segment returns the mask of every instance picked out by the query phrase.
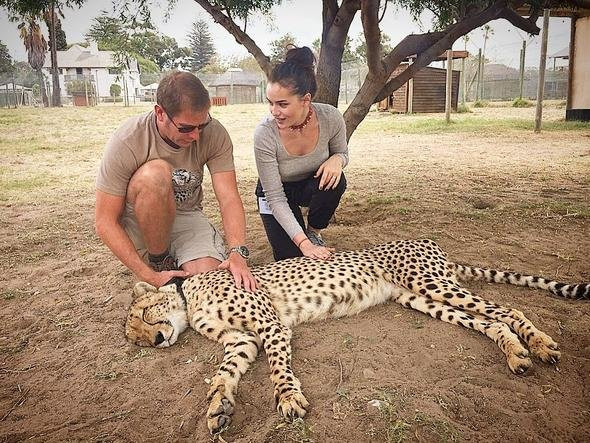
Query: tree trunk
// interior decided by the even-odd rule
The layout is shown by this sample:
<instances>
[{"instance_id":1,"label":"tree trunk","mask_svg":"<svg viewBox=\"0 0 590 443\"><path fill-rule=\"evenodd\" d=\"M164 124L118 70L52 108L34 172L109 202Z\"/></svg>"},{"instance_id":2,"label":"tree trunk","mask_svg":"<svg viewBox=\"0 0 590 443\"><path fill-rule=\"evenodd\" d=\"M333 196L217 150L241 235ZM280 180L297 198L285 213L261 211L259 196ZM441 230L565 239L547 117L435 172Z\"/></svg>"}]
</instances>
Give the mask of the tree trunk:
<instances>
[{"instance_id":1,"label":"tree trunk","mask_svg":"<svg viewBox=\"0 0 590 443\"><path fill-rule=\"evenodd\" d=\"M337 3L329 0L324 0L323 5L323 25L321 47L316 73L316 77L318 88L314 101L338 106L339 93L341 80L342 58L344 52L344 48L349 29L353 19L360 6L359 2L355 0L343 0L339 7Z\"/></svg>"},{"instance_id":2,"label":"tree trunk","mask_svg":"<svg viewBox=\"0 0 590 443\"><path fill-rule=\"evenodd\" d=\"M59 75L57 59L57 39L55 29L55 20L56 16L55 11L55 2L51 2L50 11L49 10L50 18L49 22L50 26L49 32L51 55L52 79L53 88L52 95L52 106L58 107L62 106L61 101L61 93L59 81Z\"/></svg>"},{"instance_id":3,"label":"tree trunk","mask_svg":"<svg viewBox=\"0 0 590 443\"><path fill-rule=\"evenodd\" d=\"M45 82L43 74L41 69L37 69L36 71L38 80L39 81L40 91L42 99L42 102L44 107L48 107L49 106L49 102L45 86Z\"/></svg>"},{"instance_id":4,"label":"tree trunk","mask_svg":"<svg viewBox=\"0 0 590 443\"><path fill-rule=\"evenodd\" d=\"M336 107L338 106L339 90L341 79L341 63L333 62L336 60L340 61L343 53L343 48L332 47L327 45L322 45L318 62L316 78L318 86L318 91L313 101L330 104Z\"/></svg>"}]
</instances>

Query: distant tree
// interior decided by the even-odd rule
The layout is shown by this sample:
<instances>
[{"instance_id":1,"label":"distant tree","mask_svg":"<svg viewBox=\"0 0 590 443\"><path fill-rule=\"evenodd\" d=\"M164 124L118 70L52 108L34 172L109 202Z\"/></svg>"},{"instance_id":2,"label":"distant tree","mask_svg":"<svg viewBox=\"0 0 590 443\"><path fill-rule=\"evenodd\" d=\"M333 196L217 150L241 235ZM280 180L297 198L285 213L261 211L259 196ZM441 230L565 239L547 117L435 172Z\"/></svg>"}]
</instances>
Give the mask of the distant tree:
<instances>
[{"instance_id":1,"label":"distant tree","mask_svg":"<svg viewBox=\"0 0 590 443\"><path fill-rule=\"evenodd\" d=\"M14 70L14 65L10 54L6 45L0 40L0 73L5 74L11 74Z\"/></svg>"},{"instance_id":2,"label":"distant tree","mask_svg":"<svg viewBox=\"0 0 590 443\"><path fill-rule=\"evenodd\" d=\"M133 36L132 43L137 53L149 60L151 60L162 70L180 68L190 67L190 52L189 48L180 48L174 38L157 33L150 30L146 30Z\"/></svg>"},{"instance_id":3,"label":"distant tree","mask_svg":"<svg viewBox=\"0 0 590 443\"><path fill-rule=\"evenodd\" d=\"M38 83L38 78L35 71L33 70L28 62L20 61L15 61L14 64L14 78L18 79L19 83L23 86L27 87L31 87Z\"/></svg>"},{"instance_id":4,"label":"distant tree","mask_svg":"<svg viewBox=\"0 0 590 443\"><path fill-rule=\"evenodd\" d=\"M202 67L198 72L208 74L220 74L226 72L230 66L227 61L215 54L215 55L211 57L209 63Z\"/></svg>"},{"instance_id":5,"label":"distant tree","mask_svg":"<svg viewBox=\"0 0 590 443\"><path fill-rule=\"evenodd\" d=\"M270 61L272 65L274 65L284 60L286 53L290 46L297 46L297 42L294 36L288 33L270 43Z\"/></svg>"},{"instance_id":6,"label":"distant tree","mask_svg":"<svg viewBox=\"0 0 590 443\"><path fill-rule=\"evenodd\" d=\"M123 45L127 45L127 40L130 39L123 23L120 19L108 16L105 12L103 15L94 18L89 29L85 35L86 40L96 42L99 50L106 51L115 51Z\"/></svg>"},{"instance_id":7,"label":"distant tree","mask_svg":"<svg viewBox=\"0 0 590 443\"><path fill-rule=\"evenodd\" d=\"M38 24L34 18L29 18L29 20L20 24L19 25L20 36L26 48L29 64L37 74L37 76L41 92L42 100L45 107L49 106L49 102L45 86L45 82L42 70L45 60L47 49L47 43Z\"/></svg>"},{"instance_id":8,"label":"distant tree","mask_svg":"<svg viewBox=\"0 0 590 443\"><path fill-rule=\"evenodd\" d=\"M348 63L359 62L360 60L359 56L351 47L352 43L351 39L347 36L345 41L344 50L342 58L342 63ZM312 44L312 48L317 58L319 58L321 47L321 41L318 37L318 39L314 40Z\"/></svg>"},{"instance_id":9,"label":"distant tree","mask_svg":"<svg viewBox=\"0 0 590 443\"><path fill-rule=\"evenodd\" d=\"M234 66L241 68L243 71L250 72L262 73L262 70L257 62L253 56L249 55L239 59L235 61Z\"/></svg>"},{"instance_id":10,"label":"distant tree","mask_svg":"<svg viewBox=\"0 0 590 443\"><path fill-rule=\"evenodd\" d=\"M357 41L357 45L354 51L358 60L366 65L367 62L367 45L365 40L363 34L359 34ZM391 42L390 38L387 34L383 33L379 36L381 37L381 41L380 45L382 53L388 53L392 51ZM343 59L344 62L344 56Z\"/></svg>"},{"instance_id":11,"label":"distant tree","mask_svg":"<svg viewBox=\"0 0 590 443\"><path fill-rule=\"evenodd\" d=\"M215 54L215 48L209 30L207 22L205 20L199 19L193 23L191 32L189 34L190 50L191 48L192 53L189 58L191 71L196 72L208 65Z\"/></svg>"},{"instance_id":12,"label":"distant tree","mask_svg":"<svg viewBox=\"0 0 590 443\"><path fill-rule=\"evenodd\" d=\"M51 32L51 15L47 10L44 14L44 20L47 27L49 31L50 29L48 43L50 50L54 40L56 45L56 50L60 51L67 50L68 47L67 42L66 35L62 28L60 16L63 18L63 14L59 11L54 11L53 17L54 21L55 33L55 39Z\"/></svg>"}]
</instances>

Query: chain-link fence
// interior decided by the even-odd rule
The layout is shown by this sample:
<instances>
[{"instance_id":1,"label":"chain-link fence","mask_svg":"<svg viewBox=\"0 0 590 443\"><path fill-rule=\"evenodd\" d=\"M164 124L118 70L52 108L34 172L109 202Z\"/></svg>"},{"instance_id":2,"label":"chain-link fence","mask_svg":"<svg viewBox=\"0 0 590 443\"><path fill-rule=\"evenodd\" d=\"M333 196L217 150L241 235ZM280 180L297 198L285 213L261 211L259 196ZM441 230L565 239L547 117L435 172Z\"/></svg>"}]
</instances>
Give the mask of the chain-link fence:
<instances>
[{"instance_id":1,"label":"chain-link fence","mask_svg":"<svg viewBox=\"0 0 590 443\"><path fill-rule=\"evenodd\" d=\"M136 76L96 69L85 70L81 73L59 73L62 105L92 106L101 103L114 103L137 104L143 102L155 102L158 83L166 73L145 73ZM197 77L202 81L211 96L217 104L259 103L265 101L266 82L262 72L248 72L235 69L219 74L196 73ZM35 72L0 73L0 107L29 106L43 106L43 92L51 98L52 92L52 79L48 72L42 71L42 82Z\"/></svg>"}]
</instances>

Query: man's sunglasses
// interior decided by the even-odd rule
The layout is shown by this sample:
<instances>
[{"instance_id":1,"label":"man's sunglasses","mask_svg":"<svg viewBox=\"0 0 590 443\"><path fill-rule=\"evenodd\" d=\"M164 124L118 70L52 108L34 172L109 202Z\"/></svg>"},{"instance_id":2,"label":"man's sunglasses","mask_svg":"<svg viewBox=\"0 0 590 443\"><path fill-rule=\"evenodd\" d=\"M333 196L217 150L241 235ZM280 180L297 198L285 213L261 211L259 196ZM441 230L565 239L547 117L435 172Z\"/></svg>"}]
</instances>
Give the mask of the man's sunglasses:
<instances>
[{"instance_id":1,"label":"man's sunglasses","mask_svg":"<svg viewBox=\"0 0 590 443\"><path fill-rule=\"evenodd\" d=\"M160 106L161 108L168 117L173 124L175 126L179 133L184 133L182 134L190 133L196 130L201 131L210 123L212 119L209 113L208 114L208 119L206 122L199 125L194 125L180 126L180 127L175 123L173 119L164 108Z\"/></svg>"}]
</instances>

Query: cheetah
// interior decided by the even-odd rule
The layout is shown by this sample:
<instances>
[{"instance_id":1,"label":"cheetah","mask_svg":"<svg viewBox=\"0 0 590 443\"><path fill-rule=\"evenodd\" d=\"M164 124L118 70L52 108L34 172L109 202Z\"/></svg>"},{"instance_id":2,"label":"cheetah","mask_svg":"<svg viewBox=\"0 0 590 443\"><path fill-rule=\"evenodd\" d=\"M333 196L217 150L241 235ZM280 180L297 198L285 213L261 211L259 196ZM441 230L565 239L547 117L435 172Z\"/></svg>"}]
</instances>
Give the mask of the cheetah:
<instances>
[{"instance_id":1,"label":"cheetah","mask_svg":"<svg viewBox=\"0 0 590 443\"><path fill-rule=\"evenodd\" d=\"M277 410L284 418L305 417L309 404L302 392L301 384L291 368L291 328L302 322L353 315L380 303L393 301L443 321L479 331L494 341L505 355L510 371L520 375L531 367L529 352L544 362L555 364L561 359L558 345L551 337L536 328L521 312L481 299L459 285L458 280L482 280L548 290L557 296L576 299L590 299L590 284L570 285L537 277L458 264L448 261L446 253L432 240L393 242L362 250L336 253L330 261L318 261L303 257L284 260L251 269L258 283L256 294L236 288L231 275L225 271L213 271L193 276L185 280L178 279L158 289L144 282L137 283L125 326L125 333L129 340L140 346L168 347L174 344L180 335L189 325L204 336L223 344L225 353L222 362L211 382L208 397L207 425L211 433L219 433L229 426L235 403L234 396L241 377L263 347L269 361Z\"/></svg>"}]
</instances>

